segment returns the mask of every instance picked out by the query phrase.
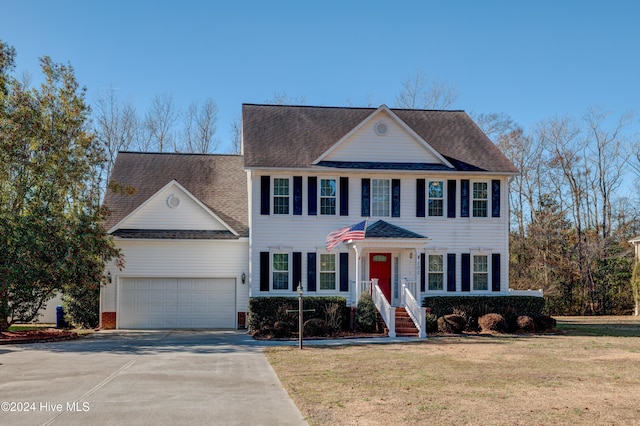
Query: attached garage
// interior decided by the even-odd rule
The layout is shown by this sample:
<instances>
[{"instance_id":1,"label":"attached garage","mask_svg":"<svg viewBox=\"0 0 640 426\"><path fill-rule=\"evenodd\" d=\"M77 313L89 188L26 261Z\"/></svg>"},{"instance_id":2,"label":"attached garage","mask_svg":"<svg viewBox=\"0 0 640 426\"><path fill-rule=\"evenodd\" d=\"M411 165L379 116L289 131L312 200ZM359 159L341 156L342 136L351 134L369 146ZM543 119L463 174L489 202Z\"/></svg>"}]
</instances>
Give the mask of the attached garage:
<instances>
[{"instance_id":1,"label":"attached garage","mask_svg":"<svg viewBox=\"0 0 640 426\"><path fill-rule=\"evenodd\" d=\"M129 329L232 329L236 328L236 278L120 278L118 300L118 328Z\"/></svg>"}]
</instances>

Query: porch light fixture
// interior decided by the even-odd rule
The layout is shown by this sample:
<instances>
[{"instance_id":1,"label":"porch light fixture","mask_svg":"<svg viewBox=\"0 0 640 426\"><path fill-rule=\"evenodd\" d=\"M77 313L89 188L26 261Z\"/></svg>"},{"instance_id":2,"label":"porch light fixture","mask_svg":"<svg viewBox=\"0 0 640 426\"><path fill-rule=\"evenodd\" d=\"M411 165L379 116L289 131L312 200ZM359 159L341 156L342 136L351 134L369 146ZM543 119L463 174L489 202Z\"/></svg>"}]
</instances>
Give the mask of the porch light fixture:
<instances>
[{"instance_id":1,"label":"porch light fixture","mask_svg":"<svg viewBox=\"0 0 640 426\"><path fill-rule=\"evenodd\" d=\"M242 285L243 284L245 284L246 280L246 274L243 272L241 276Z\"/></svg>"},{"instance_id":2,"label":"porch light fixture","mask_svg":"<svg viewBox=\"0 0 640 426\"><path fill-rule=\"evenodd\" d=\"M112 283L112 276L110 271L108 271L106 276L107 280L108 283Z\"/></svg>"}]
</instances>

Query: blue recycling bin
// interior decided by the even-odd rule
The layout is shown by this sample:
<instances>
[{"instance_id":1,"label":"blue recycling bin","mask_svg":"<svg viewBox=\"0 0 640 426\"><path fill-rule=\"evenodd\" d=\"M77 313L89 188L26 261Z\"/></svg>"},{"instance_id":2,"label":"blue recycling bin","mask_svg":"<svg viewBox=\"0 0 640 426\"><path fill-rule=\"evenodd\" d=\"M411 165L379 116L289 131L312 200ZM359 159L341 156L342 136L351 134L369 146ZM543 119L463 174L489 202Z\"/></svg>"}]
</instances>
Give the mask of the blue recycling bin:
<instances>
[{"instance_id":1,"label":"blue recycling bin","mask_svg":"<svg viewBox=\"0 0 640 426\"><path fill-rule=\"evenodd\" d=\"M64 310L62 306L56 306L56 328L65 328L69 327L64 317Z\"/></svg>"}]
</instances>

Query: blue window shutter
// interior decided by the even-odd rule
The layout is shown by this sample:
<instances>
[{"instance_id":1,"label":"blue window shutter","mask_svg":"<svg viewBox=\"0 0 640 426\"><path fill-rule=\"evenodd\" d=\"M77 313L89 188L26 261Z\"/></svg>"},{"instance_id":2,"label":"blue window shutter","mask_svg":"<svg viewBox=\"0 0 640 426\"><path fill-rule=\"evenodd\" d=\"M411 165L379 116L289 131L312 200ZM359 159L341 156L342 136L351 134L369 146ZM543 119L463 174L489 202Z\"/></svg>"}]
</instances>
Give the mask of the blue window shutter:
<instances>
[{"instance_id":1,"label":"blue window shutter","mask_svg":"<svg viewBox=\"0 0 640 426\"><path fill-rule=\"evenodd\" d=\"M340 291L344 292L349 291L349 284L348 267L349 269L348 260L349 254L345 252L339 254L340 264L339 266L340 270Z\"/></svg>"},{"instance_id":2,"label":"blue window shutter","mask_svg":"<svg viewBox=\"0 0 640 426\"><path fill-rule=\"evenodd\" d=\"M500 291L500 269L501 271L500 264L500 253L493 253L492 256L492 291L496 292Z\"/></svg>"},{"instance_id":3,"label":"blue window shutter","mask_svg":"<svg viewBox=\"0 0 640 426\"><path fill-rule=\"evenodd\" d=\"M261 176L261 215L270 215L270 199L271 195L270 190L270 176Z\"/></svg>"},{"instance_id":4,"label":"blue window shutter","mask_svg":"<svg viewBox=\"0 0 640 426\"><path fill-rule=\"evenodd\" d=\"M361 183L361 216L366 217L370 217L370 183L371 183L369 178L362 178Z\"/></svg>"},{"instance_id":5,"label":"blue window shutter","mask_svg":"<svg viewBox=\"0 0 640 426\"><path fill-rule=\"evenodd\" d=\"M426 288L426 254L421 252L420 257L420 282L421 292L424 292Z\"/></svg>"},{"instance_id":6,"label":"blue window shutter","mask_svg":"<svg viewBox=\"0 0 640 426\"><path fill-rule=\"evenodd\" d=\"M456 292L456 257L455 253L447 253L447 292Z\"/></svg>"},{"instance_id":7,"label":"blue window shutter","mask_svg":"<svg viewBox=\"0 0 640 426\"><path fill-rule=\"evenodd\" d=\"M340 177L340 216L349 216L349 177Z\"/></svg>"},{"instance_id":8,"label":"blue window shutter","mask_svg":"<svg viewBox=\"0 0 640 426\"><path fill-rule=\"evenodd\" d=\"M400 179L392 179L392 217L400 217Z\"/></svg>"},{"instance_id":9,"label":"blue window shutter","mask_svg":"<svg viewBox=\"0 0 640 426\"><path fill-rule=\"evenodd\" d=\"M269 252L260 252L260 290L265 292L269 291L269 275L270 277L269 268Z\"/></svg>"},{"instance_id":10,"label":"blue window shutter","mask_svg":"<svg viewBox=\"0 0 640 426\"><path fill-rule=\"evenodd\" d=\"M302 176L293 176L293 215L302 215Z\"/></svg>"},{"instance_id":11,"label":"blue window shutter","mask_svg":"<svg viewBox=\"0 0 640 426\"><path fill-rule=\"evenodd\" d=\"M448 180L447 185L447 218L456 218L456 180Z\"/></svg>"},{"instance_id":12,"label":"blue window shutter","mask_svg":"<svg viewBox=\"0 0 640 426\"><path fill-rule=\"evenodd\" d=\"M470 201L469 184L469 180L461 180L461 217L469 217L469 205Z\"/></svg>"},{"instance_id":13,"label":"blue window shutter","mask_svg":"<svg viewBox=\"0 0 640 426\"><path fill-rule=\"evenodd\" d=\"M471 272L470 269L471 265L470 260L470 253L463 253L461 256L461 291L468 292L470 291L470 276Z\"/></svg>"},{"instance_id":14,"label":"blue window shutter","mask_svg":"<svg viewBox=\"0 0 640 426\"><path fill-rule=\"evenodd\" d=\"M425 194L426 196L425 188L426 182L425 184L425 179L417 179L416 184L416 217L426 217L425 202Z\"/></svg>"},{"instance_id":15,"label":"blue window shutter","mask_svg":"<svg viewBox=\"0 0 640 426\"><path fill-rule=\"evenodd\" d=\"M293 252L292 261L293 259L292 270L292 279L293 277L292 286L292 291L296 291L299 284L301 284L302 274L302 261L301 263L302 256L302 252Z\"/></svg>"},{"instance_id":16,"label":"blue window shutter","mask_svg":"<svg viewBox=\"0 0 640 426\"><path fill-rule=\"evenodd\" d=\"M308 215L312 216L317 214L317 177L310 176L308 179Z\"/></svg>"},{"instance_id":17,"label":"blue window shutter","mask_svg":"<svg viewBox=\"0 0 640 426\"><path fill-rule=\"evenodd\" d=\"M500 180L492 180L492 217L500 217Z\"/></svg>"},{"instance_id":18,"label":"blue window shutter","mask_svg":"<svg viewBox=\"0 0 640 426\"><path fill-rule=\"evenodd\" d=\"M307 287L306 291L316 291L316 253L310 251L307 255Z\"/></svg>"}]
</instances>

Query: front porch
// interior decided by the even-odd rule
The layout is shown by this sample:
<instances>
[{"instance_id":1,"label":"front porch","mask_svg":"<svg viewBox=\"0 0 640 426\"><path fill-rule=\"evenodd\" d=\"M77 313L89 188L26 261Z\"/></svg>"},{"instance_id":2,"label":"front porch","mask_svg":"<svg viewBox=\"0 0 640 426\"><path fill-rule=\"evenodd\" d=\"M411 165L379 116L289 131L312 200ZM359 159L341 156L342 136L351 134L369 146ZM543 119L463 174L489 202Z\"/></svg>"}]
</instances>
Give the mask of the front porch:
<instances>
[{"instance_id":1,"label":"front porch","mask_svg":"<svg viewBox=\"0 0 640 426\"><path fill-rule=\"evenodd\" d=\"M414 337L427 338L426 321L426 308L420 307L420 302L421 298L419 293L420 289L418 283L405 281L404 279L399 288L400 298L399 303L392 305L387 298L380 287L378 278L367 281L360 281L357 287L357 300L359 300L361 294L366 292L370 294L379 313L388 329L389 337Z\"/></svg>"}]
</instances>

